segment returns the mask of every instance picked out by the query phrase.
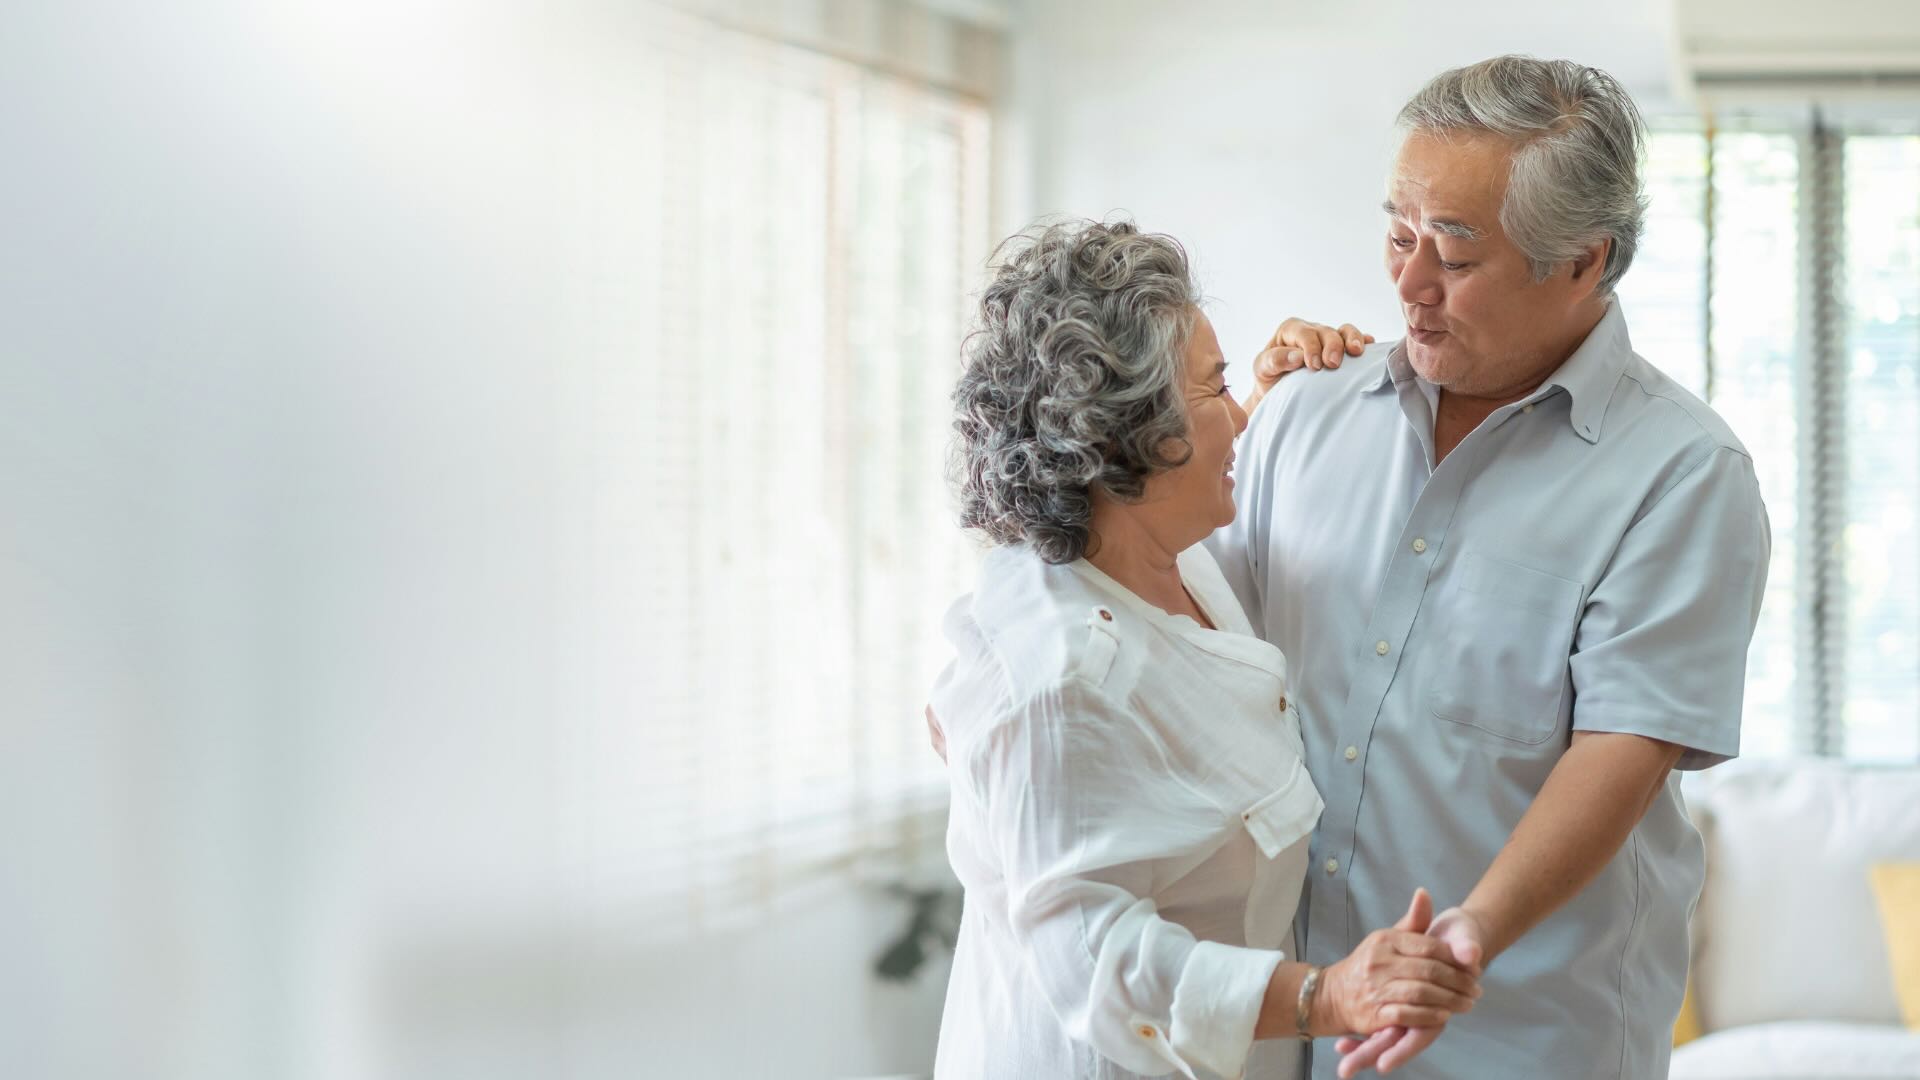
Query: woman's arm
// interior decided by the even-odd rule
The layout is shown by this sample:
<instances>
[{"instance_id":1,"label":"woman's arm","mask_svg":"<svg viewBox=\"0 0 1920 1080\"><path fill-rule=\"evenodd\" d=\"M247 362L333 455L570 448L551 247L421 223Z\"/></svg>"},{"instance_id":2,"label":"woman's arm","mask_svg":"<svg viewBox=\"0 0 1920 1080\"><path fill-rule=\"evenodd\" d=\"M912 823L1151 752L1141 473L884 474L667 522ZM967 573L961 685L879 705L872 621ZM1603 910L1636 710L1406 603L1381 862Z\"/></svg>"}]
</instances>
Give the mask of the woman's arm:
<instances>
[{"instance_id":1,"label":"woman's arm","mask_svg":"<svg viewBox=\"0 0 1920 1080\"><path fill-rule=\"evenodd\" d=\"M1129 1071L1146 1075L1201 1071L1232 1077L1242 1072L1279 952L1198 941L1188 929L1161 916L1155 902L1155 867L1178 845L1214 835L1222 825L1219 807L1155 769L1161 753L1149 723L1082 680L1071 679L1036 693L987 725L949 724L947 751L955 781L955 813L970 842L998 871L1006 895L1004 921L1019 959L1066 1035Z\"/></svg>"},{"instance_id":2,"label":"woman's arm","mask_svg":"<svg viewBox=\"0 0 1920 1080\"><path fill-rule=\"evenodd\" d=\"M1154 1076L1198 1066L1222 1075L1239 1075L1254 1038L1294 1035L1294 1008L1307 965L1287 962L1280 952L1196 940L1189 930L1160 916L1154 901L1154 867L1170 843L1213 834L1220 826L1219 809L1181 782L1155 782L1160 751L1147 723L1085 682L1071 680L1028 701L984 731L948 747L970 823L1002 873L1007 897L1006 920L1021 958L1066 1033L1128 1070ZM1320 1033L1369 1032L1401 1018L1434 1021L1437 1007L1470 1007L1471 977L1442 972L1423 933L1399 929L1380 931L1324 975L1312 1022Z\"/></svg>"}]
</instances>

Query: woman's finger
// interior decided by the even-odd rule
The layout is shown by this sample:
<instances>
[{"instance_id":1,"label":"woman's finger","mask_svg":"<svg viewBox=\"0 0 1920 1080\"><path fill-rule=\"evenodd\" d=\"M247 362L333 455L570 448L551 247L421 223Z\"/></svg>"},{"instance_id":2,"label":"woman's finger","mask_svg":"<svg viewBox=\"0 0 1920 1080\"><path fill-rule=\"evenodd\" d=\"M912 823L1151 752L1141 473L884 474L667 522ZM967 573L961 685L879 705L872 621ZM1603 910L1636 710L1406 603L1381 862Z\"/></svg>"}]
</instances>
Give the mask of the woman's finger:
<instances>
[{"instance_id":1,"label":"woman's finger","mask_svg":"<svg viewBox=\"0 0 1920 1080\"><path fill-rule=\"evenodd\" d=\"M1321 353L1322 367L1326 369L1335 369L1340 366L1345 356L1346 342L1340 332L1328 327L1323 327L1321 337Z\"/></svg>"},{"instance_id":2,"label":"woman's finger","mask_svg":"<svg viewBox=\"0 0 1920 1080\"><path fill-rule=\"evenodd\" d=\"M1475 1003L1474 997L1423 981L1411 979L1398 979L1386 985L1383 1000L1387 1001L1440 1008L1456 1014L1471 1011Z\"/></svg>"},{"instance_id":3,"label":"woman's finger","mask_svg":"<svg viewBox=\"0 0 1920 1080\"><path fill-rule=\"evenodd\" d=\"M1354 356L1361 355L1365 347L1372 339L1370 335L1366 335L1351 323L1341 325L1339 332L1343 339L1347 353Z\"/></svg>"},{"instance_id":4,"label":"woman's finger","mask_svg":"<svg viewBox=\"0 0 1920 1080\"><path fill-rule=\"evenodd\" d=\"M1381 1020L1393 1026L1413 1028L1444 1027L1454 1014L1446 1009L1425 1005L1403 1004L1387 1004L1380 1007L1379 1016Z\"/></svg>"},{"instance_id":5,"label":"woman's finger","mask_svg":"<svg viewBox=\"0 0 1920 1080\"><path fill-rule=\"evenodd\" d=\"M1484 990L1476 978L1456 966L1436 960L1418 959L1404 959L1398 962L1395 972L1398 977L1411 979L1443 987L1450 991L1478 999Z\"/></svg>"},{"instance_id":6,"label":"woman's finger","mask_svg":"<svg viewBox=\"0 0 1920 1080\"><path fill-rule=\"evenodd\" d=\"M1477 977L1479 973L1477 967L1469 968L1458 963L1451 946L1438 938L1402 931L1388 932L1388 945L1395 952L1405 957L1432 960L1447 964Z\"/></svg>"}]
</instances>

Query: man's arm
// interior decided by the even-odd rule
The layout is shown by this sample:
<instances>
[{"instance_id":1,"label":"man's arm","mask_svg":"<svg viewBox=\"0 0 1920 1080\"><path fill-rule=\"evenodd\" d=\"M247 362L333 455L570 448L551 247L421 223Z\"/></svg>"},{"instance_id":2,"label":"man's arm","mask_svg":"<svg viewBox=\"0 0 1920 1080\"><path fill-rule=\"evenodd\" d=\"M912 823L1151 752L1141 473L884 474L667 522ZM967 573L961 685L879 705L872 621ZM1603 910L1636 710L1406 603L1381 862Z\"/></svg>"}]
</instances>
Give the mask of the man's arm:
<instances>
[{"instance_id":1,"label":"man's arm","mask_svg":"<svg viewBox=\"0 0 1920 1080\"><path fill-rule=\"evenodd\" d=\"M1477 925L1486 964L1589 885L1619 850L1647 812L1684 750L1677 745L1633 734L1576 731L1572 743L1486 873L1458 911Z\"/></svg>"},{"instance_id":2,"label":"man's arm","mask_svg":"<svg viewBox=\"0 0 1920 1080\"><path fill-rule=\"evenodd\" d=\"M1621 848L1650 807L1685 748L1631 733L1575 732L1571 744L1494 861L1464 903L1437 916L1429 933L1451 944L1457 962L1487 964L1589 885ZM1344 1039L1336 1046L1342 1057L1337 1074L1349 1079L1371 1065L1385 1073L1414 1058L1441 1035L1441 1028L1390 1028L1366 1040Z\"/></svg>"}]
</instances>

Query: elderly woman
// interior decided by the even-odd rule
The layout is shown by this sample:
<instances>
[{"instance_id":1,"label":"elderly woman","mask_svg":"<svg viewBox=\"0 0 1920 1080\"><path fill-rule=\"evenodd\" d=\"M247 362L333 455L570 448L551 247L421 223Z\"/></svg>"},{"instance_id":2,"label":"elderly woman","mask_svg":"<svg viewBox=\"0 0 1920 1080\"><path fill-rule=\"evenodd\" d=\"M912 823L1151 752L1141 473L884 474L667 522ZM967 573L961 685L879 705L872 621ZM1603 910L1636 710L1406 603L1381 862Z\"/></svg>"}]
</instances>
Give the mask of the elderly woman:
<instances>
[{"instance_id":1,"label":"elderly woman","mask_svg":"<svg viewBox=\"0 0 1920 1080\"><path fill-rule=\"evenodd\" d=\"M1477 972L1463 969L1424 930L1431 903L1419 892L1406 918L1323 971L1292 960L1292 926L1321 800L1303 765L1299 718L1288 706L1286 657L1257 637L1200 540L1233 519L1233 444L1248 420L1223 381L1226 366L1179 244L1126 223L1053 225L1010 242L987 290L955 399L962 520L994 541L974 592L949 612L946 629L959 654L934 689L930 707L943 726L953 794L948 854L968 895L939 1043L937 1077L1298 1076L1302 1038L1443 1023L1478 997Z\"/></svg>"}]
</instances>

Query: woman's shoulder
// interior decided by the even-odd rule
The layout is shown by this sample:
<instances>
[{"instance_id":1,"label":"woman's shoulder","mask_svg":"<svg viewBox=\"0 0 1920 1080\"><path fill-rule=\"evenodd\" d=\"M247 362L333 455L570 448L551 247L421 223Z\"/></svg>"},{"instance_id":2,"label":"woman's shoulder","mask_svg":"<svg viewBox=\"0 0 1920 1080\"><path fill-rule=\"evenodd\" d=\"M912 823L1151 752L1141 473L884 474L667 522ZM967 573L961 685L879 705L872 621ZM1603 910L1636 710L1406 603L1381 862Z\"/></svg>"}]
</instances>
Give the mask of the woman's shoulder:
<instances>
[{"instance_id":1,"label":"woman's shoulder","mask_svg":"<svg viewBox=\"0 0 1920 1080\"><path fill-rule=\"evenodd\" d=\"M1046 715L1048 702L1088 693L1108 694L1124 644L1127 611L1071 566L1048 564L1026 549L1009 547L994 550L983 561L976 591L955 601L945 617L944 631L956 654L936 689L960 698L969 716L1003 718L1012 714Z\"/></svg>"}]
</instances>

